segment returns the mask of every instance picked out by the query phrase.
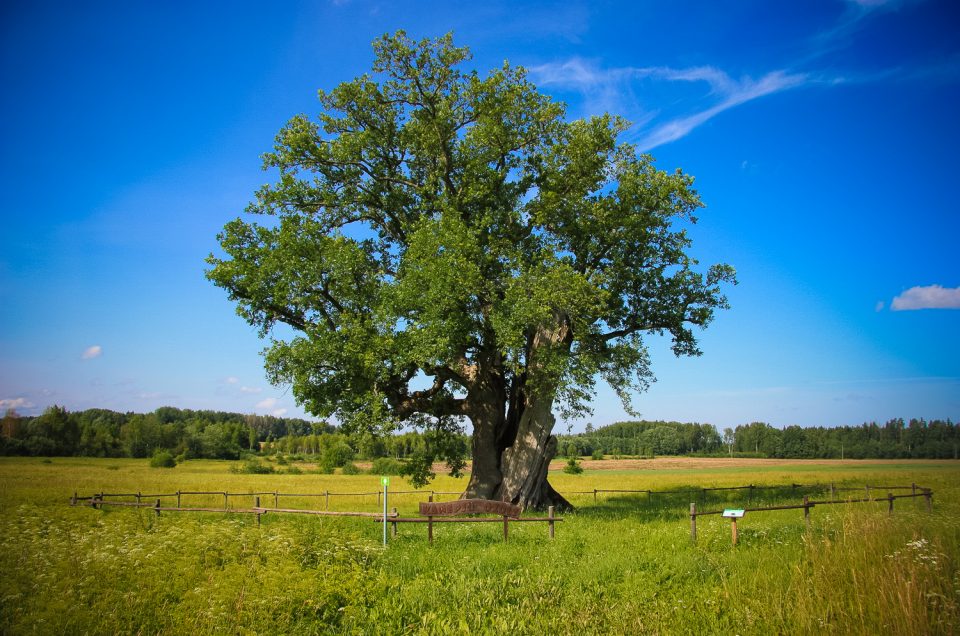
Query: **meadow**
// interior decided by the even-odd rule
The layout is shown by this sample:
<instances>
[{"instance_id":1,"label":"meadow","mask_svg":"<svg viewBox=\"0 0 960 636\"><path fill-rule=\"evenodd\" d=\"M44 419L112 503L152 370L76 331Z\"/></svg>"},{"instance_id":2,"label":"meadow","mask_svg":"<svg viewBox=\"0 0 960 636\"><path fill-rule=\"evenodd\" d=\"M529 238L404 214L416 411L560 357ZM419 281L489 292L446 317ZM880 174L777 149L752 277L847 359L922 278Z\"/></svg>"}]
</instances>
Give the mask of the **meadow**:
<instances>
[{"instance_id":1,"label":"meadow","mask_svg":"<svg viewBox=\"0 0 960 636\"><path fill-rule=\"evenodd\" d=\"M550 480L561 493L599 489L644 489L828 483L845 486L918 484L935 490L933 510L927 513L923 498L898 500L890 517L885 502L816 507L808 530L800 510L748 514L740 523L739 544L731 547L729 522L716 516L699 518L697 543L690 542L689 495L570 495L577 509L564 514L552 541L544 524L513 524L506 544L499 524L443 524L429 545L424 525L408 524L383 548L380 524L367 519L264 515L259 526L254 515L155 512L141 509L96 509L68 504L73 493L201 490L306 492L370 492L378 489L378 476L310 474L247 475L230 472L233 462L191 460L172 469L151 468L145 459L4 458L0 460L0 633L11 634L137 633L326 634L730 633L951 634L960 630L960 462L658 460L641 463L585 462L580 476L552 470ZM697 503L701 509L747 506L744 493L725 490ZM797 492L784 488L755 492L751 505L798 503ZM330 509L377 511L376 497L332 497ZM414 515L423 495L396 495L389 500L404 515ZM439 476L430 487L437 491L461 491L466 480ZM323 507L318 499L291 500L283 506ZM222 505L224 499L199 497L183 505ZM410 490L402 478L392 477L392 490ZM253 501L231 501L231 506L248 507Z\"/></svg>"}]
</instances>

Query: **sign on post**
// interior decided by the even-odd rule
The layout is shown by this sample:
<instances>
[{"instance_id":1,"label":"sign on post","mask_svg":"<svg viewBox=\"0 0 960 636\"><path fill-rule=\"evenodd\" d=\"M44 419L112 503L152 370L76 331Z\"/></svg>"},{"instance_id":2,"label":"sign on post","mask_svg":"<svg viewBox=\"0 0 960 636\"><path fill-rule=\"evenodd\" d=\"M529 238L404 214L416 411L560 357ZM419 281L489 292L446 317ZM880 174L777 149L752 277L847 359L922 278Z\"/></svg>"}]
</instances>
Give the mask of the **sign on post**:
<instances>
[{"instance_id":1,"label":"sign on post","mask_svg":"<svg viewBox=\"0 0 960 636\"><path fill-rule=\"evenodd\" d=\"M725 509L722 514L722 517L731 519L731 537L733 546L737 546L738 538L737 519L742 518L745 513L745 509Z\"/></svg>"}]
</instances>

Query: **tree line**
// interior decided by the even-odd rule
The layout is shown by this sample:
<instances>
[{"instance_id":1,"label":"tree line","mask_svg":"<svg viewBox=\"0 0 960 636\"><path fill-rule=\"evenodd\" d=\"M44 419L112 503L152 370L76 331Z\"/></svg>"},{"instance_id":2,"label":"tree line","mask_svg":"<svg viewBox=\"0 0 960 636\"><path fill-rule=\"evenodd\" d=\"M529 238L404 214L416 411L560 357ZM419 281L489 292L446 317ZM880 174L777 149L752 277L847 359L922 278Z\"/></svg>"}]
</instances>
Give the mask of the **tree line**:
<instances>
[{"instance_id":1,"label":"tree line","mask_svg":"<svg viewBox=\"0 0 960 636\"><path fill-rule=\"evenodd\" d=\"M722 434L711 424L687 423L660 421L626 421L595 429L589 425L583 434L559 436L558 451L568 456L593 454L646 456L661 455L730 455L780 458L836 458L840 459L891 458L957 459L960 448L960 430L952 421L896 418L881 425L873 422L855 426L827 427L802 427L794 425L779 429L761 421L724 429Z\"/></svg>"},{"instance_id":2,"label":"tree line","mask_svg":"<svg viewBox=\"0 0 960 636\"><path fill-rule=\"evenodd\" d=\"M20 416L10 409L0 422L0 455L118 457L148 457L160 449L182 458L237 459L245 452L309 456L340 465L346 460L388 457L429 464L437 457L469 458L469 437L462 434L433 438L430 431L403 431L388 435L348 435L329 423L271 416L163 407L145 414L96 409L72 412L54 405L37 417ZM594 429L590 424L584 433L558 436L558 454L569 456L609 455L632 456L680 455L728 455L782 458L904 458L957 459L960 448L960 427L949 420L895 419L886 422L828 428L790 426L780 429L759 421L719 431L713 424L669 421L625 421ZM452 447L438 449L438 440Z\"/></svg>"}]
</instances>

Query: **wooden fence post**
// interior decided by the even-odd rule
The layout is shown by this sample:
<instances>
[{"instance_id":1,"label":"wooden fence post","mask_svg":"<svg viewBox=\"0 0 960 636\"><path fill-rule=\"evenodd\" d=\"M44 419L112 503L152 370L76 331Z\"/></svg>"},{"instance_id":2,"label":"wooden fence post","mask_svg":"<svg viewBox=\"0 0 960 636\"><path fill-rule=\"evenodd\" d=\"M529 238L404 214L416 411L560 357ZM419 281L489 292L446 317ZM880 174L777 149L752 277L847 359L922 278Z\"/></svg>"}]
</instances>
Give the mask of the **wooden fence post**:
<instances>
[{"instance_id":1,"label":"wooden fence post","mask_svg":"<svg viewBox=\"0 0 960 636\"><path fill-rule=\"evenodd\" d=\"M508 518L505 514L503 517L503 530L504 542L507 542L508 538Z\"/></svg>"},{"instance_id":2,"label":"wooden fence post","mask_svg":"<svg viewBox=\"0 0 960 636\"><path fill-rule=\"evenodd\" d=\"M555 506L548 506L549 530L549 536L552 540L554 538L555 530L555 524L554 520Z\"/></svg>"},{"instance_id":3,"label":"wooden fence post","mask_svg":"<svg viewBox=\"0 0 960 636\"><path fill-rule=\"evenodd\" d=\"M892 516L894 507L894 495L889 491L887 496L888 502L888 516Z\"/></svg>"},{"instance_id":4,"label":"wooden fence post","mask_svg":"<svg viewBox=\"0 0 960 636\"><path fill-rule=\"evenodd\" d=\"M392 521L392 534L393 536L397 536L398 529L398 525L396 521ZM392 514L395 518L397 515L397 509L398 508L394 507L390 509Z\"/></svg>"},{"instance_id":5,"label":"wooden fence post","mask_svg":"<svg viewBox=\"0 0 960 636\"><path fill-rule=\"evenodd\" d=\"M260 509L260 497L256 495L255 500L255 508L258 509L257 513L256 514L258 527L260 527L261 523L261 514L259 510Z\"/></svg>"},{"instance_id":6,"label":"wooden fence post","mask_svg":"<svg viewBox=\"0 0 960 636\"><path fill-rule=\"evenodd\" d=\"M228 494L227 492L223 492L224 502L224 509L227 510L228 508Z\"/></svg>"},{"instance_id":7,"label":"wooden fence post","mask_svg":"<svg viewBox=\"0 0 960 636\"><path fill-rule=\"evenodd\" d=\"M432 545L433 537L433 527L432 516L428 516L428 540ZM428 498L428 502L432 504L434 497L432 493Z\"/></svg>"},{"instance_id":8,"label":"wooden fence post","mask_svg":"<svg viewBox=\"0 0 960 636\"><path fill-rule=\"evenodd\" d=\"M137 501L137 505L141 503L141 493L142 492L138 491L136 497Z\"/></svg>"},{"instance_id":9,"label":"wooden fence post","mask_svg":"<svg viewBox=\"0 0 960 636\"><path fill-rule=\"evenodd\" d=\"M598 502L597 501L597 489L594 489L593 493L594 503Z\"/></svg>"},{"instance_id":10,"label":"wooden fence post","mask_svg":"<svg viewBox=\"0 0 960 636\"><path fill-rule=\"evenodd\" d=\"M154 508L156 516L159 517L160 515L160 503L161 503L159 498L157 498L155 503L155 507Z\"/></svg>"},{"instance_id":11,"label":"wooden fence post","mask_svg":"<svg viewBox=\"0 0 960 636\"><path fill-rule=\"evenodd\" d=\"M279 508L278 497L279 499L279 493L275 490L273 494L274 496L274 508Z\"/></svg>"},{"instance_id":12,"label":"wooden fence post","mask_svg":"<svg viewBox=\"0 0 960 636\"><path fill-rule=\"evenodd\" d=\"M691 501L690 506L691 532L691 540L695 543L697 539L696 512L696 503Z\"/></svg>"},{"instance_id":13,"label":"wooden fence post","mask_svg":"<svg viewBox=\"0 0 960 636\"><path fill-rule=\"evenodd\" d=\"M748 508L751 503L752 505L752 500L754 488L755 486L752 484L749 485L748 496Z\"/></svg>"},{"instance_id":14,"label":"wooden fence post","mask_svg":"<svg viewBox=\"0 0 960 636\"><path fill-rule=\"evenodd\" d=\"M805 495L803 498L804 513L804 517L806 525L807 530L809 530L811 522L810 517L810 512L809 497Z\"/></svg>"},{"instance_id":15,"label":"wooden fence post","mask_svg":"<svg viewBox=\"0 0 960 636\"><path fill-rule=\"evenodd\" d=\"M177 508L180 508L181 506L181 492L179 489L176 494L177 498Z\"/></svg>"},{"instance_id":16,"label":"wooden fence post","mask_svg":"<svg viewBox=\"0 0 960 636\"><path fill-rule=\"evenodd\" d=\"M927 512L932 512L932 493L931 489L927 488L923 490L926 501Z\"/></svg>"},{"instance_id":17,"label":"wooden fence post","mask_svg":"<svg viewBox=\"0 0 960 636\"><path fill-rule=\"evenodd\" d=\"M78 495L77 491L75 491L73 496L71 499L71 506L75 506L77 501Z\"/></svg>"},{"instance_id":18,"label":"wooden fence post","mask_svg":"<svg viewBox=\"0 0 960 636\"><path fill-rule=\"evenodd\" d=\"M870 487L869 485L865 485L866 499L869 500L871 499L870 491Z\"/></svg>"},{"instance_id":19,"label":"wooden fence post","mask_svg":"<svg viewBox=\"0 0 960 636\"><path fill-rule=\"evenodd\" d=\"M831 482L830 487L830 499L833 500L835 499L835 489L834 482Z\"/></svg>"},{"instance_id":20,"label":"wooden fence post","mask_svg":"<svg viewBox=\"0 0 960 636\"><path fill-rule=\"evenodd\" d=\"M329 510L329 494L330 496L329 490L325 491L325 510Z\"/></svg>"}]
</instances>

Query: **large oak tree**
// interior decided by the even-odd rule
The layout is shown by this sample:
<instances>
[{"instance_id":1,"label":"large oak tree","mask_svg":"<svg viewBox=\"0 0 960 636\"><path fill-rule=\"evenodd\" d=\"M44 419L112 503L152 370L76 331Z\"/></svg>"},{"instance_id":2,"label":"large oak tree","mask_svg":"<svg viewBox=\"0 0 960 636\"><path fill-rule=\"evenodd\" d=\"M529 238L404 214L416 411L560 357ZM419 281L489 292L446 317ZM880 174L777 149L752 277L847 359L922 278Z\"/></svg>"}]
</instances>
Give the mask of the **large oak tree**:
<instances>
[{"instance_id":1,"label":"large oak tree","mask_svg":"<svg viewBox=\"0 0 960 636\"><path fill-rule=\"evenodd\" d=\"M264 359L272 382L291 385L297 400L312 414L336 417L345 427L370 432L403 422L425 423L436 433L466 419L472 424L472 470L465 496L498 499L532 507L566 503L547 483L547 467L556 452L555 409L567 415L587 412L597 377L609 383L626 402L652 379L644 336L667 334L677 355L699 355L694 329L706 326L726 301L720 286L735 279L732 267L720 264L698 271L684 228L702 204L689 175L656 170L650 157L617 140L628 124L614 115L567 122L563 105L536 90L523 69L506 64L484 76L462 68L470 53L447 37L415 42L401 32L376 40L373 72L319 94L320 117L295 116L278 134L274 151L263 156L265 169L276 170L277 181L260 189L247 212L268 217L261 223L233 220L219 237L225 254L209 257L208 277L237 303L239 313L271 340ZM293 330L273 330L278 322Z\"/></svg>"}]
</instances>

